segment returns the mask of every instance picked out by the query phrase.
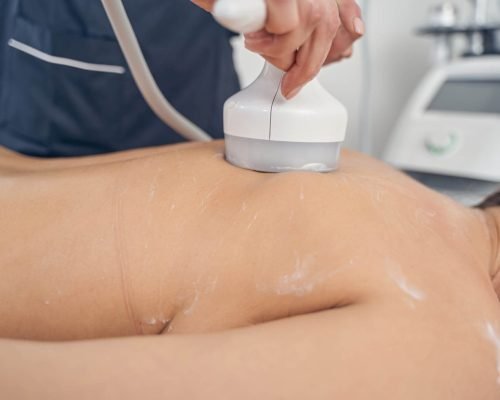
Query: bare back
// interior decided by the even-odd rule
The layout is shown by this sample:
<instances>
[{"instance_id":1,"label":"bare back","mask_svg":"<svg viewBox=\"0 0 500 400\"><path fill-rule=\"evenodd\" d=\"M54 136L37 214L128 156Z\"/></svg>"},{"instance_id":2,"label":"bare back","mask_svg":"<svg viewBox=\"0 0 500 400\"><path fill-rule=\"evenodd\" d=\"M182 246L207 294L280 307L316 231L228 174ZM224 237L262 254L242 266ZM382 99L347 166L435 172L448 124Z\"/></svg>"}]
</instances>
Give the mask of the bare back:
<instances>
[{"instance_id":1,"label":"bare back","mask_svg":"<svg viewBox=\"0 0 500 400\"><path fill-rule=\"evenodd\" d=\"M443 367L461 365L447 379L462 371L467 377L463 390L474 388L466 382L490 382L495 373L494 342L487 332L499 329L498 303L487 272L487 234L480 213L464 208L414 182L383 164L345 151L341 171L331 174L294 173L278 175L260 174L235 168L223 161L221 142L208 145L186 145L105 157L57 161L35 160L7 153L0 155L1 273L0 336L12 338L66 340L164 333L203 333L254 325L288 317L331 310L338 323L334 337L352 350L375 339L382 354L394 352L393 356ZM456 364L467 358L470 364Z\"/></svg>"}]
</instances>

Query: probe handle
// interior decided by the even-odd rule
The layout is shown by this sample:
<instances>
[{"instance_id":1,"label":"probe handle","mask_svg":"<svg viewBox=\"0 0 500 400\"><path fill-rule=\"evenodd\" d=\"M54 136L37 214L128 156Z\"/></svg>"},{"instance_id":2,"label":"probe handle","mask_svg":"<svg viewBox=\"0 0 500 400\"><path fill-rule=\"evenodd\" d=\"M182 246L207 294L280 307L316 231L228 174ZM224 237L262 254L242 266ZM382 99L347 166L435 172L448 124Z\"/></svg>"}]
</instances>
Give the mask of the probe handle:
<instances>
[{"instance_id":1,"label":"probe handle","mask_svg":"<svg viewBox=\"0 0 500 400\"><path fill-rule=\"evenodd\" d=\"M242 33L244 34L258 31L264 28L267 20L267 6L265 0L218 0L215 4L212 12L215 19L224 27L235 32Z\"/></svg>"}]
</instances>

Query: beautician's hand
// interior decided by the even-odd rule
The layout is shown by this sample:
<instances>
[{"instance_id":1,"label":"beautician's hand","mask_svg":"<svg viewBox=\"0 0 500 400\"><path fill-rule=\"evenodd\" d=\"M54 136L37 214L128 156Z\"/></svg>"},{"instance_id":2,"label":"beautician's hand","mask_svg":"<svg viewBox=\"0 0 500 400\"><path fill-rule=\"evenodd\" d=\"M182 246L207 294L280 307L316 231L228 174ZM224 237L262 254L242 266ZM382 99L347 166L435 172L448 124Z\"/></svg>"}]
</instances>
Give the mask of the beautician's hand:
<instances>
[{"instance_id":1,"label":"beautician's hand","mask_svg":"<svg viewBox=\"0 0 500 400\"><path fill-rule=\"evenodd\" d=\"M351 56L353 43L364 34L365 28L361 16L361 11L355 0L266 0L268 7L268 18L265 29L255 33L245 35L245 44L248 49L260 54L267 60L279 68L287 72L282 85L282 92L287 98L291 98L298 93L303 86L317 75L323 65ZM215 0L193 0L193 2L210 11Z\"/></svg>"}]
</instances>

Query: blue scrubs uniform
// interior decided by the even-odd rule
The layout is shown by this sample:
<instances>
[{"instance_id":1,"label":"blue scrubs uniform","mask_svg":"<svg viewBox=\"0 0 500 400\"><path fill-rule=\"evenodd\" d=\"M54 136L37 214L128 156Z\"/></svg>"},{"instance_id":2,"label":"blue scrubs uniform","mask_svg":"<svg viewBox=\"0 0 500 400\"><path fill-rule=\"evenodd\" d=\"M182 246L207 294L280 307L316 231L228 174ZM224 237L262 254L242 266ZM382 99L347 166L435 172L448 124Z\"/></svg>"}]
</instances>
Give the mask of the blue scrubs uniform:
<instances>
[{"instance_id":1,"label":"blue scrubs uniform","mask_svg":"<svg viewBox=\"0 0 500 400\"><path fill-rule=\"evenodd\" d=\"M0 0L0 145L28 155L47 157L88 155L178 142L184 140L160 121L147 106L134 83L100 0ZM222 137L222 110L224 101L239 89L239 84L232 60L232 51L229 41L231 34L214 22L211 16L187 0L124 0L125 5L152 72L164 94L179 111L215 137ZM125 67L125 73L87 70L82 63L90 63L92 68L103 65ZM76 66L58 65L60 59L78 62ZM37 51L26 52L26 46Z\"/></svg>"}]
</instances>

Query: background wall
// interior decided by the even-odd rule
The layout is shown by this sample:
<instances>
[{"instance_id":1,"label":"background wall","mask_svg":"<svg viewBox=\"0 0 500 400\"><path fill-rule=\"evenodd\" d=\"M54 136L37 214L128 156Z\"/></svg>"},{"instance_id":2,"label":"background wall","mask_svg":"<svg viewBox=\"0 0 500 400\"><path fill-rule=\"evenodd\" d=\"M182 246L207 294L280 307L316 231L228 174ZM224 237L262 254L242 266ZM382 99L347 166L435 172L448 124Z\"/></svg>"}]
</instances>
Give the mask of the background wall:
<instances>
[{"instance_id":1,"label":"background wall","mask_svg":"<svg viewBox=\"0 0 500 400\"><path fill-rule=\"evenodd\" d=\"M363 126L367 127L373 144L371 154L380 155L401 111L416 85L428 70L431 65L432 40L428 38L417 37L414 33L416 27L425 23L429 8L441 0L365 0L366 5L365 16L367 27L367 34L364 40L356 45L355 54L351 59L329 67L325 67L320 76L321 81L329 91L345 104L349 111L350 121L346 146L359 149L360 132ZM251 82L258 74L262 65L261 59L243 49L242 40L236 42L236 61L243 85ZM470 11L468 0L457 0L454 3L461 7L462 20L468 18ZM367 100L369 116L366 125L362 120L363 99ZM371 90L367 92L367 81L363 79L366 61L371 79Z\"/></svg>"}]
</instances>

